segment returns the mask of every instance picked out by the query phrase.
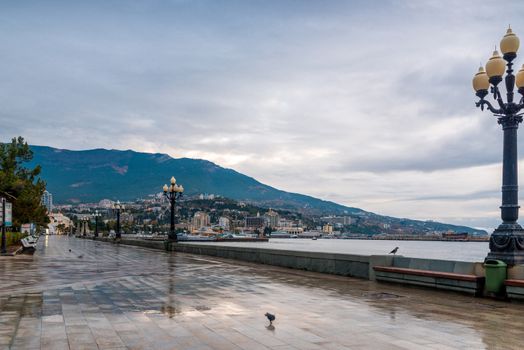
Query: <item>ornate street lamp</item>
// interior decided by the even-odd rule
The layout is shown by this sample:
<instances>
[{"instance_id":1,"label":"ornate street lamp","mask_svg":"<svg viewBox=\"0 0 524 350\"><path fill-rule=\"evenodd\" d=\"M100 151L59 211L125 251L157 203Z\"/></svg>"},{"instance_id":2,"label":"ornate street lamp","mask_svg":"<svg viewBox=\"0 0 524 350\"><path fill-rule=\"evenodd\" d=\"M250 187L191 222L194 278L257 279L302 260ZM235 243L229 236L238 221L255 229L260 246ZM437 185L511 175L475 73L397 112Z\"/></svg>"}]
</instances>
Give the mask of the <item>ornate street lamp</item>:
<instances>
[{"instance_id":1,"label":"ornate street lamp","mask_svg":"<svg viewBox=\"0 0 524 350\"><path fill-rule=\"evenodd\" d=\"M83 216L81 222L82 220L82 229L83 231L82 236L85 237L87 236L87 233L89 226L88 224L89 220L86 216Z\"/></svg>"},{"instance_id":2,"label":"ornate street lamp","mask_svg":"<svg viewBox=\"0 0 524 350\"><path fill-rule=\"evenodd\" d=\"M168 237L169 241L177 241L177 236L175 232L175 211L176 199L181 197L184 190L183 185L176 185L176 180L173 176L170 181L170 187L166 183L163 187L164 196L169 200L171 208L171 212L170 231Z\"/></svg>"},{"instance_id":3,"label":"ornate street lamp","mask_svg":"<svg viewBox=\"0 0 524 350\"><path fill-rule=\"evenodd\" d=\"M113 206L114 210L116 211L117 219L116 240L121 238L120 217L121 210L125 209L124 208L124 205L119 202L119 200L117 200L117 201Z\"/></svg>"},{"instance_id":4,"label":"ornate street lamp","mask_svg":"<svg viewBox=\"0 0 524 350\"><path fill-rule=\"evenodd\" d=\"M475 104L482 109L486 108L494 114L503 130L503 168L501 217L503 221L490 237L490 251L486 259L499 259L511 265L524 264L524 230L517 222L519 212L518 197L518 168L517 145L517 132L518 126L523 120L521 111L524 107L524 65L514 77L513 72L513 61L516 57L519 46L519 40L510 27L500 43L500 47L503 57L495 50L492 56L486 64L486 68L480 67L478 72L473 79L473 87L480 100ZM505 69L506 102L504 102L499 86L502 81ZM514 89L515 83L518 88L518 92L523 96L518 102L514 102ZM496 102L495 106L485 99L488 94L488 88Z\"/></svg>"},{"instance_id":5,"label":"ornate street lamp","mask_svg":"<svg viewBox=\"0 0 524 350\"><path fill-rule=\"evenodd\" d=\"M98 218L101 217L101 213L97 212L99 211L97 209L93 215L94 219L95 217L95 230L94 237L98 237Z\"/></svg>"}]
</instances>

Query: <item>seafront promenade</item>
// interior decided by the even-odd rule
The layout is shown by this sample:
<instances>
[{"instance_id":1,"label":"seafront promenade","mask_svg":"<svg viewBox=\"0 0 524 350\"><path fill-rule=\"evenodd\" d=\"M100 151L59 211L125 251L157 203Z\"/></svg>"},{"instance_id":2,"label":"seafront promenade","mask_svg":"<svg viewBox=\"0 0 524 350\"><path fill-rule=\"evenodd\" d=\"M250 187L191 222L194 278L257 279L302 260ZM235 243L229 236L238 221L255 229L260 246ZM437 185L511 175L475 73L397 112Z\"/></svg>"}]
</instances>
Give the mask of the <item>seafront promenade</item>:
<instances>
[{"instance_id":1,"label":"seafront promenade","mask_svg":"<svg viewBox=\"0 0 524 350\"><path fill-rule=\"evenodd\" d=\"M366 280L334 276L188 254L58 236L46 236L39 240L37 252L32 256L0 257L0 349L312 349L520 349L524 330L524 304L502 302L459 294L384 284ZM264 312L276 313L274 328L269 327Z\"/></svg>"}]
</instances>

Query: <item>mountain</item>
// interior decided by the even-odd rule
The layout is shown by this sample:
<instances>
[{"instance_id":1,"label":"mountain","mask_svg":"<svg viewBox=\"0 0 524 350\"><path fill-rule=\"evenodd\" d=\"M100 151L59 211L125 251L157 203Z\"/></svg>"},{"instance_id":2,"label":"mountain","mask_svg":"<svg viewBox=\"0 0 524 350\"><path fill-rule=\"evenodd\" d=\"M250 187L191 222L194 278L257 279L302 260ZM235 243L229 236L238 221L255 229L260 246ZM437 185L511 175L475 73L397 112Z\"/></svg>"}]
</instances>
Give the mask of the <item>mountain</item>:
<instances>
[{"instance_id":1,"label":"mountain","mask_svg":"<svg viewBox=\"0 0 524 350\"><path fill-rule=\"evenodd\" d=\"M363 216L384 222L402 222L407 226L436 227L471 233L479 231L468 227L379 216L356 208L348 207L301 194L286 192L261 183L254 179L231 169L223 168L206 160L183 158L175 159L165 154L101 149L74 151L43 146L31 146L34 156L30 166L38 164L42 166L42 177L47 183L47 189L53 194L54 202L64 204L68 203L95 202L105 198L124 201L132 200L163 191L162 187L174 175L179 183L183 185L187 196L203 193L212 193L236 200L251 202L261 206L292 210L313 214L339 214Z\"/></svg>"},{"instance_id":2,"label":"mountain","mask_svg":"<svg viewBox=\"0 0 524 350\"><path fill-rule=\"evenodd\" d=\"M356 208L350 208L331 202L304 195L282 191L263 184L252 178L230 169L223 168L205 160L184 158L174 159L165 154L142 153L129 150L125 151L100 149L76 151L40 146L30 146L34 153L34 157L30 165L42 165L42 177L47 183L48 190L53 193L54 201L60 203L96 202L105 198L124 201L132 200L162 191L162 187L173 176L185 187L185 195L191 196L203 193L211 193L238 200L244 200L277 207L339 213L346 212L361 212Z\"/></svg>"}]
</instances>

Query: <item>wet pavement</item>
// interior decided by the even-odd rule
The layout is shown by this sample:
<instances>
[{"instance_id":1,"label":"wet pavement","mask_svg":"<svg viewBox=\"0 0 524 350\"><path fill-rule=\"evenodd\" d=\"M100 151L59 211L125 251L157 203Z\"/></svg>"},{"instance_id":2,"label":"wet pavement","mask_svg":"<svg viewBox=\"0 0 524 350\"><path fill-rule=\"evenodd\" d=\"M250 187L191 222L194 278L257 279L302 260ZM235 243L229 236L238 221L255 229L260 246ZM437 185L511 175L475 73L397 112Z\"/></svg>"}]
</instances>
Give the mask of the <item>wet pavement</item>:
<instances>
[{"instance_id":1,"label":"wet pavement","mask_svg":"<svg viewBox=\"0 0 524 350\"><path fill-rule=\"evenodd\" d=\"M37 252L32 256L0 257L0 349L281 349L521 349L524 335L524 304L474 298L466 295L383 284L368 281L178 253L173 253L58 236L47 236L40 239ZM273 327L269 327L264 312L274 313L276 317Z\"/></svg>"}]
</instances>

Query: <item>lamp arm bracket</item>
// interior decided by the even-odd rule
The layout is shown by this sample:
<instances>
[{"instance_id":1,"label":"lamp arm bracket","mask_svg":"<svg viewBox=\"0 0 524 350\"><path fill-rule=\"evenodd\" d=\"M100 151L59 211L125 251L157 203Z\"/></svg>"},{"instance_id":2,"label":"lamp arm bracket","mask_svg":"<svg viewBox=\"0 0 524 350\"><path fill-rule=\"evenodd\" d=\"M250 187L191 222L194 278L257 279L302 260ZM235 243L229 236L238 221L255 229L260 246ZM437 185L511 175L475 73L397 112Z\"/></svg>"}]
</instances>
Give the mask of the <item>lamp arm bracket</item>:
<instances>
[{"instance_id":1,"label":"lamp arm bracket","mask_svg":"<svg viewBox=\"0 0 524 350\"><path fill-rule=\"evenodd\" d=\"M500 107L500 108L504 108L504 104L503 103L501 94L499 89L497 85L495 85L491 87L491 93L493 94L493 98L496 100Z\"/></svg>"},{"instance_id":2,"label":"lamp arm bracket","mask_svg":"<svg viewBox=\"0 0 524 350\"><path fill-rule=\"evenodd\" d=\"M476 106L481 108L481 110L484 110L484 106L486 106L492 113L497 114L504 114L504 110L501 108L502 109L497 109L493 107L493 106L490 102L483 99L476 103Z\"/></svg>"}]
</instances>

